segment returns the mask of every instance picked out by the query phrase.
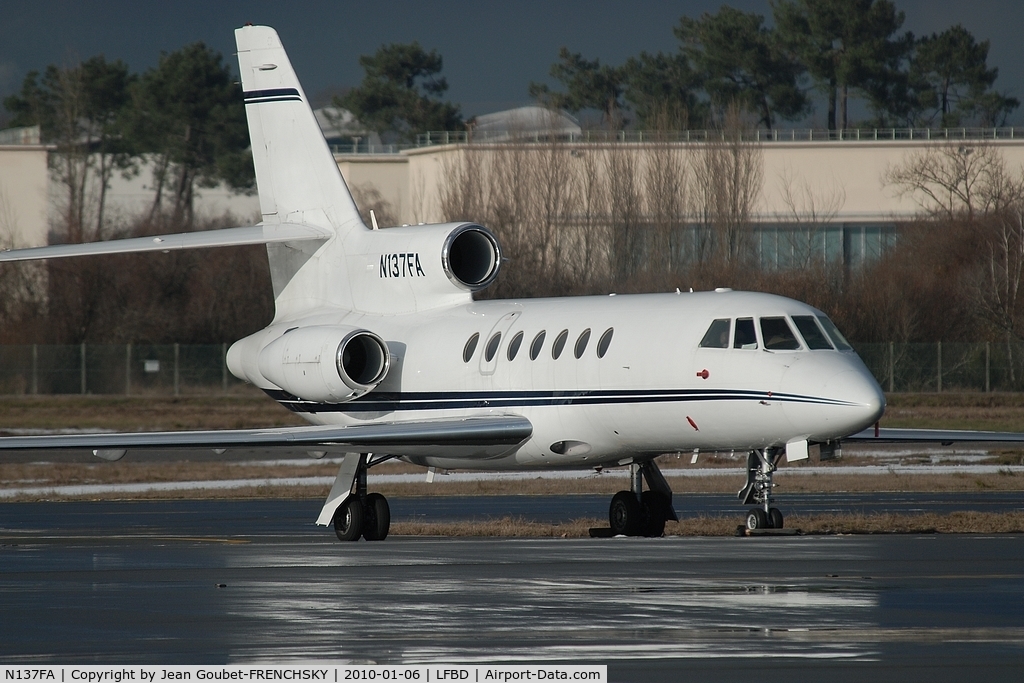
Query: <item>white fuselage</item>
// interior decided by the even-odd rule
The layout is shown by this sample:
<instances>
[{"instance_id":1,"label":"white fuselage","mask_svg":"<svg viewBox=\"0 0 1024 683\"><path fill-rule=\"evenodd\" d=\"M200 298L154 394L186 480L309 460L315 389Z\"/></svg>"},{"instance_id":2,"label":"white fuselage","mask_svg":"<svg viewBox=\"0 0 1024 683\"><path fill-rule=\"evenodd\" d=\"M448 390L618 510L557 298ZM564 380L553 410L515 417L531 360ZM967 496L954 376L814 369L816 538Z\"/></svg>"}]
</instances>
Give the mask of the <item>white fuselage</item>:
<instances>
[{"instance_id":1,"label":"white fuselage","mask_svg":"<svg viewBox=\"0 0 1024 683\"><path fill-rule=\"evenodd\" d=\"M331 311L271 326L259 336L266 341L297 325L343 325L368 329L387 341L392 363L384 382L357 400L339 403L307 401L267 388L269 394L313 423L349 425L372 421L399 422L499 414L521 414L534 425L533 438L502 458L473 460L438 457L415 459L428 466L490 469L580 467L624 463L633 458L695 449L738 450L779 446L798 440L821 442L855 433L879 419L885 399L876 381L853 351L809 350L801 337L798 350L768 351L758 325L756 348L701 348L700 343L713 320L789 316L823 315L804 303L772 295L743 292L710 292L581 297L551 299L483 301L412 314L384 316ZM553 347L563 330L568 331L560 354L553 358ZM608 330L613 330L601 358L597 349ZM478 339L466 361L467 342L476 334ZM518 350L510 359L510 347L521 332ZM591 331L585 345L579 341L585 330ZM533 344L542 331L544 341Z\"/></svg>"}]
</instances>

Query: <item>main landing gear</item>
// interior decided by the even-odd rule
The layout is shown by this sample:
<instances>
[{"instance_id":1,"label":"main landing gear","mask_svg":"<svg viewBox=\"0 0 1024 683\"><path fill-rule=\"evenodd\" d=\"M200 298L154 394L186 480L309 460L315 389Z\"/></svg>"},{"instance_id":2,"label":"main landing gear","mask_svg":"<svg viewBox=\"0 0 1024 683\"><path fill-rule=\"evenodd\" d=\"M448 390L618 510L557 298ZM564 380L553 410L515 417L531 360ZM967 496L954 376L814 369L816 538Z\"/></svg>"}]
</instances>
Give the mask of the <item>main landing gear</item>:
<instances>
[{"instance_id":1,"label":"main landing gear","mask_svg":"<svg viewBox=\"0 0 1024 683\"><path fill-rule=\"evenodd\" d=\"M652 460L641 463L634 463L630 465L631 490L618 492L612 499L609 510L609 519L612 535L659 537L663 536L666 520L679 521L672 505L672 492L656 464ZM648 490L642 491L643 482L646 478Z\"/></svg>"},{"instance_id":2,"label":"main landing gear","mask_svg":"<svg viewBox=\"0 0 1024 683\"><path fill-rule=\"evenodd\" d=\"M784 519L779 509L773 506L773 475L784 452L783 448L768 448L761 450L753 450L748 453L747 464L747 483L738 493L738 498L743 501L743 505L757 505L748 511L745 520L745 525L748 530L769 529L783 529Z\"/></svg>"},{"instance_id":3,"label":"main landing gear","mask_svg":"<svg viewBox=\"0 0 1024 683\"><path fill-rule=\"evenodd\" d=\"M342 541L356 541L361 537L368 541L381 541L388 536L390 524L390 509L386 498L380 493L367 493L366 473L369 468L390 458L383 458L371 461L369 454L346 454L344 458L336 480L319 519L317 523L326 524L329 520L333 525L338 539Z\"/></svg>"}]
</instances>

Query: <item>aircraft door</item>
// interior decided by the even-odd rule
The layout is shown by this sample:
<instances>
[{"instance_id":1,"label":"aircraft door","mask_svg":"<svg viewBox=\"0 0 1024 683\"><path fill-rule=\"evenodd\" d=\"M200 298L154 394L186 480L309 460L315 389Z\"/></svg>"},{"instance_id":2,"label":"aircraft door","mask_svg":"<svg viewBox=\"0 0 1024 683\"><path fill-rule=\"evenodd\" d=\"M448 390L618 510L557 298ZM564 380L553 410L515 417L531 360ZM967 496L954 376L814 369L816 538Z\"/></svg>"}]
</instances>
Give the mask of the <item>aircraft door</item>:
<instances>
[{"instance_id":1,"label":"aircraft door","mask_svg":"<svg viewBox=\"0 0 1024 683\"><path fill-rule=\"evenodd\" d=\"M512 325L522 313L517 311L503 315L482 341L482 348L480 358L480 374L485 375L493 375L496 369L501 350L507 343L508 332Z\"/></svg>"}]
</instances>

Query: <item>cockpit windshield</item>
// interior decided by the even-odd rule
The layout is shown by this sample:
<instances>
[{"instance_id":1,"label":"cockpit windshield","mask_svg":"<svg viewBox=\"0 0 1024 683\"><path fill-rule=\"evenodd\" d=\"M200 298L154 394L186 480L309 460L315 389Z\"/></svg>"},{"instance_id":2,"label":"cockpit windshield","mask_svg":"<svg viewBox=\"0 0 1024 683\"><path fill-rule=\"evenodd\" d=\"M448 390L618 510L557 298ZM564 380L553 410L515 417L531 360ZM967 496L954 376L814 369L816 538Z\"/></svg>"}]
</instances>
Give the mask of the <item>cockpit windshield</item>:
<instances>
[{"instance_id":1,"label":"cockpit windshield","mask_svg":"<svg viewBox=\"0 0 1024 683\"><path fill-rule=\"evenodd\" d=\"M826 316L794 315L789 318L780 315L758 318L738 318L734 320L726 318L713 320L700 342L700 348L728 349L731 337L733 349L757 349L759 345L756 329L760 327L760 340L765 350L771 351L792 350L830 350L849 351L853 348L834 324Z\"/></svg>"},{"instance_id":2,"label":"cockpit windshield","mask_svg":"<svg viewBox=\"0 0 1024 683\"><path fill-rule=\"evenodd\" d=\"M808 349L813 350L833 350L833 346L815 320L815 316L810 315L804 316L793 316L793 320L799 332L803 337Z\"/></svg>"},{"instance_id":3,"label":"cockpit windshield","mask_svg":"<svg viewBox=\"0 0 1024 683\"><path fill-rule=\"evenodd\" d=\"M739 349L756 349L758 347L753 318L740 318L736 320L734 343L733 347Z\"/></svg>"},{"instance_id":4,"label":"cockpit windshield","mask_svg":"<svg viewBox=\"0 0 1024 683\"><path fill-rule=\"evenodd\" d=\"M784 317L766 317L759 320L766 350L796 350L800 348L800 344Z\"/></svg>"}]
</instances>

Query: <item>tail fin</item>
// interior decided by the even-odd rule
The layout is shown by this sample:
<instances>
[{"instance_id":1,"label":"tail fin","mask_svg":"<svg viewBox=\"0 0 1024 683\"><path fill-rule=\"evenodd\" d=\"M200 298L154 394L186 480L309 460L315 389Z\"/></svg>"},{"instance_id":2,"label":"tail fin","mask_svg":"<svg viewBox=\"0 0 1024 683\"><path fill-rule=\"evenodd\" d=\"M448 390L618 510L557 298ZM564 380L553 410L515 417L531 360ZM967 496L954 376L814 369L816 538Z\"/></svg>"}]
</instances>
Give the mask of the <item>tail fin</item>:
<instances>
[{"instance_id":1,"label":"tail fin","mask_svg":"<svg viewBox=\"0 0 1024 683\"><path fill-rule=\"evenodd\" d=\"M366 229L315 118L276 31L266 26L246 26L235 30L239 64L262 214L264 223L300 223L324 228L342 237L352 230Z\"/></svg>"}]
</instances>

